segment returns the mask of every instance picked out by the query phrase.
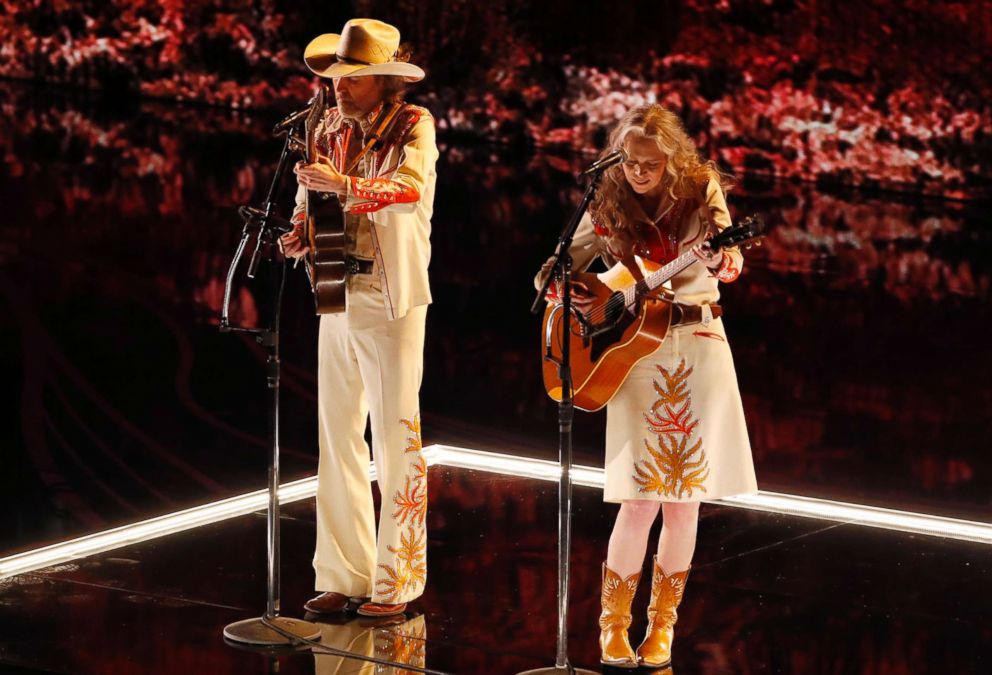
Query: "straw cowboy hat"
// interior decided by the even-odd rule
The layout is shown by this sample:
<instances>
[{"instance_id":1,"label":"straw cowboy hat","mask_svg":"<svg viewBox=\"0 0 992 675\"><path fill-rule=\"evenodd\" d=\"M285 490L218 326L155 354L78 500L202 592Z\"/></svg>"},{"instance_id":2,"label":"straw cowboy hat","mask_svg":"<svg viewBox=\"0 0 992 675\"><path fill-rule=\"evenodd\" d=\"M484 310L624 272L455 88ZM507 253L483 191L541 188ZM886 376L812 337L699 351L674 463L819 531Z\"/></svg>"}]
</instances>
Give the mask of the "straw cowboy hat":
<instances>
[{"instance_id":1,"label":"straw cowboy hat","mask_svg":"<svg viewBox=\"0 0 992 675\"><path fill-rule=\"evenodd\" d=\"M400 41L400 33L394 26L377 20L360 18L349 20L340 34L322 34L312 40L305 49L304 60L309 70L322 77L332 78L383 75L404 77L408 81L419 81L425 77L424 71L416 65L395 60Z\"/></svg>"}]
</instances>

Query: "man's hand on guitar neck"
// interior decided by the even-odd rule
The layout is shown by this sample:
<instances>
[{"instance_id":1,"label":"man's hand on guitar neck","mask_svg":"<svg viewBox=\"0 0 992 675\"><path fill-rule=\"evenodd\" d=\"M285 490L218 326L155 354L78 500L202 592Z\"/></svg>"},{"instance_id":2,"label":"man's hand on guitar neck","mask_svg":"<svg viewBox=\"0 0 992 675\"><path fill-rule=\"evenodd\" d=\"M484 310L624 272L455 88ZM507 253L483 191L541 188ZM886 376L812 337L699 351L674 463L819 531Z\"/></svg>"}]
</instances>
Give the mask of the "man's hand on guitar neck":
<instances>
[{"instance_id":1,"label":"man's hand on guitar neck","mask_svg":"<svg viewBox=\"0 0 992 675\"><path fill-rule=\"evenodd\" d=\"M348 178L329 162L320 161L312 164L306 164L300 161L295 165L294 170L299 184L309 190L344 195L347 191Z\"/></svg>"}]
</instances>

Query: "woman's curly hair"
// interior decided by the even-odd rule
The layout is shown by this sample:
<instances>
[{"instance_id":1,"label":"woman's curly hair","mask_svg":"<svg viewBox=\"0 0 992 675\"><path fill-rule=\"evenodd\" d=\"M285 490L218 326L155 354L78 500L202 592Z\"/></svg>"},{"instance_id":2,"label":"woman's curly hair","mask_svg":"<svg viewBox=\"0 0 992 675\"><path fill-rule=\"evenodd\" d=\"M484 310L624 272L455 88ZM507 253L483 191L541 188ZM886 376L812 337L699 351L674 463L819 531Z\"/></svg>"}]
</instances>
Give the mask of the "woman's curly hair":
<instances>
[{"instance_id":1,"label":"woman's curly hair","mask_svg":"<svg viewBox=\"0 0 992 675\"><path fill-rule=\"evenodd\" d=\"M604 157L623 147L630 136L653 139L667 158L663 183L669 196L674 200L699 197L702 189L711 178L715 177L724 189L728 189L731 183L729 176L720 171L713 161L701 158L677 115L659 104L646 104L630 109L617 123L610 135L608 145L600 157ZM629 185L619 164L605 171L590 211L595 223L606 229L610 248L622 253L629 250L634 237L634 220L633 216L636 194Z\"/></svg>"}]
</instances>

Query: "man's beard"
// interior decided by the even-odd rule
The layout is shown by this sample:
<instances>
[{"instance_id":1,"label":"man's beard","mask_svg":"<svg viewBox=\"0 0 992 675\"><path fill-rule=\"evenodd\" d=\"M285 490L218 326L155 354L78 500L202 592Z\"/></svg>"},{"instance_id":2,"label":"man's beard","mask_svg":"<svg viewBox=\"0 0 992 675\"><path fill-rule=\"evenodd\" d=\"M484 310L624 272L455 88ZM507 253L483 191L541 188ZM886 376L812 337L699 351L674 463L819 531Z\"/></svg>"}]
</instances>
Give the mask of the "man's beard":
<instances>
[{"instance_id":1,"label":"man's beard","mask_svg":"<svg viewBox=\"0 0 992 675\"><path fill-rule=\"evenodd\" d=\"M338 100L338 106L342 116L349 118L357 118L363 116L363 111L352 101L346 101Z\"/></svg>"}]
</instances>

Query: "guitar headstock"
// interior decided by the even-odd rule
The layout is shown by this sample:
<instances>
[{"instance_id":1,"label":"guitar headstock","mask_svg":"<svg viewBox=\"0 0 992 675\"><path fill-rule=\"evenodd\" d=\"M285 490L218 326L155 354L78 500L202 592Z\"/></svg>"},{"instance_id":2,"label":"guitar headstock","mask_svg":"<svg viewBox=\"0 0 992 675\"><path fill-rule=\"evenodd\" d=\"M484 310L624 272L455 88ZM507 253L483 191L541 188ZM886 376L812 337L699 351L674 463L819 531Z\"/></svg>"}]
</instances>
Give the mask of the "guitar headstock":
<instances>
[{"instance_id":1,"label":"guitar headstock","mask_svg":"<svg viewBox=\"0 0 992 675\"><path fill-rule=\"evenodd\" d=\"M766 226L760 215L754 214L721 231L709 240L710 247L715 251L725 248L753 242L760 246L760 239L766 231Z\"/></svg>"},{"instance_id":2,"label":"guitar headstock","mask_svg":"<svg viewBox=\"0 0 992 675\"><path fill-rule=\"evenodd\" d=\"M323 117L326 105L326 89L325 85L321 84L310 102L310 110L307 116L304 125L306 142L306 161L309 163L315 162L317 155L315 133L316 129Z\"/></svg>"}]
</instances>

